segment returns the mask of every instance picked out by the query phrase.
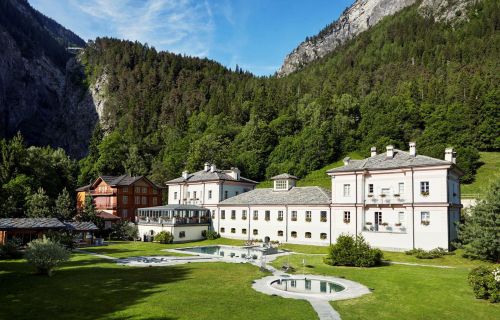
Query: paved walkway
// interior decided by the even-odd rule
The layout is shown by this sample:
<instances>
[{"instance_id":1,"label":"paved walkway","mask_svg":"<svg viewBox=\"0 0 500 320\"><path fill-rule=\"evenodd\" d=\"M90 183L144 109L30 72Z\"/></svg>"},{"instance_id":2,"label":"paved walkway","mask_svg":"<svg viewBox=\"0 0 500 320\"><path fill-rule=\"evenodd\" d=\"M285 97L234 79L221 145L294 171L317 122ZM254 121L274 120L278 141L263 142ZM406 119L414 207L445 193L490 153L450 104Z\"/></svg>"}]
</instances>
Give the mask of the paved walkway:
<instances>
[{"instance_id":1,"label":"paved walkway","mask_svg":"<svg viewBox=\"0 0 500 320\"><path fill-rule=\"evenodd\" d=\"M113 257L101 254L100 254L93 252L85 250L77 249L72 250L76 252L77 252L91 255L105 259L112 260L118 260L118 258Z\"/></svg>"}]
</instances>

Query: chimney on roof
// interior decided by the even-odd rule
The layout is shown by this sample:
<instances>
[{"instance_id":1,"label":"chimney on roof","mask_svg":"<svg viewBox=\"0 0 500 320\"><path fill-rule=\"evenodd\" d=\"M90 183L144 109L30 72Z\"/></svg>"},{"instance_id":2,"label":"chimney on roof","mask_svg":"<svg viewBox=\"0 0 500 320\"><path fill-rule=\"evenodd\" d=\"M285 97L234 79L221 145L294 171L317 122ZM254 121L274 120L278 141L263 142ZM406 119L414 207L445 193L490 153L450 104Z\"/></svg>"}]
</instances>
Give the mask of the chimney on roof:
<instances>
[{"instance_id":1,"label":"chimney on roof","mask_svg":"<svg viewBox=\"0 0 500 320\"><path fill-rule=\"evenodd\" d=\"M371 152L371 157L373 157L377 155L376 147L374 145L373 148L372 146L370 150Z\"/></svg>"},{"instance_id":2,"label":"chimney on roof","mask_svg":"<svg viewBox=\"0 0 500 320\"><path fill-rule=\"evenodd\" d=\"M387 153L387 158L393 158L394 156L394 147L393 145L389 145L386 147Z\"/></svg>"},{"instance_id":3,"label":"chimney on roof","mask_svg":"<svg viewBox=\"0 0 500 320\"><path fill-rule=\"evenodd\" d=\"M456 163L456 153L454 153L453 148L450 147L445 149L445 161Z\"/></svg>"},{"instance_id":4,"label":"chimney on roof","mask_svg":"<svg viewBox=\"0 0 500 320\"><path fill-rule=\"evenodd\" d=\"M228 173L233 179L238 180L240 179L240 173L241 173L239 169L236 167L231 167L230 171Z\"/></svg>"},{"instance_id":5,"label":"chimney on roof","mask_svg":"<svg viewBox=\"0 0 500 320\"><path fill-rule=\"evenodd\" d=\"M217 165L213 164L210 166L210 172L215 172L216 170L216 166Z\"/></svg>"},{"instance_id":6,"label":"chimney on roof","mask_svg":"<svg viewBox=\"0 0 500 320\"><path fill-rule=\"evenodd\" d=\"M343 159L344 166L347 166L350 162L351 158L349 157L347 157Z\"/></svg>"},{"instance_id":7,"label":"chimney on roof","mask_svg":"<svg viewBox=\"0 0 500 320\"><path fill-rule=\"evenodd\" d=\"M409 145L409 151L411 156L416 156L416 143L414 142L410 142Z\"/></svg>"},{"instance_id":8,"label":"chimney on roof","mask_svg":"<svg viewBox=\"0 0 500 320\"><path fill-rule=\"evenodd\" d=\"M187 179L188 177L188 173L189 175L188 171L183 171L182 173L182 177L183 179Z\"/></svg>"},{"instance_id":9,"label":"chimney on roof","mask_svg":"<svg viewBox=\"0 0 500 320\"><path fill-rule=\"evenodd\" d=\"M210 164L207 162L205 162L204 167L204 171L207 172L210 170Z\"/></svg>"}]
</instances>

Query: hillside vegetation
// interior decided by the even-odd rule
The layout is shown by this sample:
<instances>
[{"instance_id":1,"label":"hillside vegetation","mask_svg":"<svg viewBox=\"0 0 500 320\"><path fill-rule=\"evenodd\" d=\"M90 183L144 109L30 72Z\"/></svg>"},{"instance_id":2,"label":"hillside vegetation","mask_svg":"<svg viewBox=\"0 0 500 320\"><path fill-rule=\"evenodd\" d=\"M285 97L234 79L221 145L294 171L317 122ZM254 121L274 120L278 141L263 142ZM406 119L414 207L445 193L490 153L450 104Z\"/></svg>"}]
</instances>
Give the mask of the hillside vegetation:
<instances>
[{"instance_id":1,"label":"hillside vegetation","mask_svg":"<svg viewBox=\"0 0 500 320\"><path fill-rule=\"evenodd\" d=\"M500 178L500 152L480 152L480 161L481 165L478 169L475 177L473 182L469 184L461 184L461 191L463 196L472 196L474 197L479 194L483 194L488 186L496 179Z\"/></svg>"},{"instance_id":2,"label":"hillside vegetation","mask_svg":"<svg viewBox=\"0 0 500 320\"><path fill-rule=\"evenodd\" d=\"M179 175L182 170L199 170L205 161L215 162L219 167L239 166L245 176L258 180L283 172L288 172L302 177L337 160L344 154L358 150L365 156L372 145L382 150L389 142L404 150L409 140L416 140L419 153L442 158L445 147L454 145L459 155L459 165L467 171L465 181L471 181L479 156L477 150L495 150L500 147L499 128L495 125L499 117L500 83L500 12L498 1L484 0L469 11L469 21L451 25L439 23L419 15L415 6L385 19L375 27L349 42L333 53L301 71L284 78L258 78L241 70L231 71L210 60L193 58L161 52L142 44L103 38L91 43L81 57L90 83L106 74L107 82L103 130L97 128L90 146L90 154L82 163L81 184L98 174L118 174L124 171L134 174L145 174L160 182Z\"/></svg>"}]
</instances>

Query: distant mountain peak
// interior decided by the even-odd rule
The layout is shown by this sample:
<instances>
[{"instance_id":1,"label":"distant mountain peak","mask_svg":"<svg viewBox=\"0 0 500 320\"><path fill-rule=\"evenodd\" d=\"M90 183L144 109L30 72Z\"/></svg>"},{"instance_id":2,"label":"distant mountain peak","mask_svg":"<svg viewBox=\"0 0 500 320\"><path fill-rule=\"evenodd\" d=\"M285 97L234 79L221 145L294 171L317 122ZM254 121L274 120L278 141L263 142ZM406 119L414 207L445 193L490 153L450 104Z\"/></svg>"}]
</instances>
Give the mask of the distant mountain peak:
<instances>
[{"instance_id":1,"label":"distant mountain peak","mask_svg":"<svg viewBox=\"0 0 500 320\"><path fill-rule=\"evenodd\" d=\"M277 72L278 77L285 76L300 69L315 60L323 57L337 48L348 40L367 30L371 27L375 25L387 16L392 15L409 6L414 4L419 0L356 0L353 5L346 9L337 20L328 25L316 35L312 37L308 37L301 44L285 57L283 65ZM424 15L434 15L436 19L448 21L454 17L459 16L455 13L459 11L463 13L469 3L480 1L478 0L423 0L420 5L420 12Z\"/></svg>"}]
</instances>

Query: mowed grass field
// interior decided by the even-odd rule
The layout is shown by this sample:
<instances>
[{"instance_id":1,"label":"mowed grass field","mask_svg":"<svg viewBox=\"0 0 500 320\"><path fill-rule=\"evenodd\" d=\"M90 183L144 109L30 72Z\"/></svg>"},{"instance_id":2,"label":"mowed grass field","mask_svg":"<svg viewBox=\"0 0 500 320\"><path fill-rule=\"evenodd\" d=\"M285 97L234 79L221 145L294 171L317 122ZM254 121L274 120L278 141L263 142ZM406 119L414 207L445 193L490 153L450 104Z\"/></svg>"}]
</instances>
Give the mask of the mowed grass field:
<instances>
[{"instance_id":1,"label":"mowed grass field","mask_svg":"<svg viewBox=\"0 0 500 320\"><path fill-rule=\"evenodd\" d=\"M268 275L250 264L214 263L200 263L163 267L131 267L119 266L112 261L81 253L74 253L70 261L66 262L51 278L34 274L34 269L23 260L0 261L0 319L299 319L317 319L317 315L307 301L295 300L261 294L251 288L252 280ZM273 264L277 268L288 262L300 272L339 276L359 282L373 289L373 294L356 299L331 303L344 319L498 319L499 306L475 299L467 281L467 274L472 267L484 262L465 260L459 250L456 256L448 256L434 260L419 260L401 253L385 253L387 260L451 265L457 268L449 269L395 265L389 265L370 269L333 267L322 263L327 247L284 245L283 249L292 250L299 253L277 259ZM188 246L224 244L239 245L242 241L223 239L171 245L136 242L113 242L108 246L87 248L86 250L115 257L123 257L166 254L163 249ZM302 261L306 262L307 267L302 267Z\"/></svg>"}]
</instances>

